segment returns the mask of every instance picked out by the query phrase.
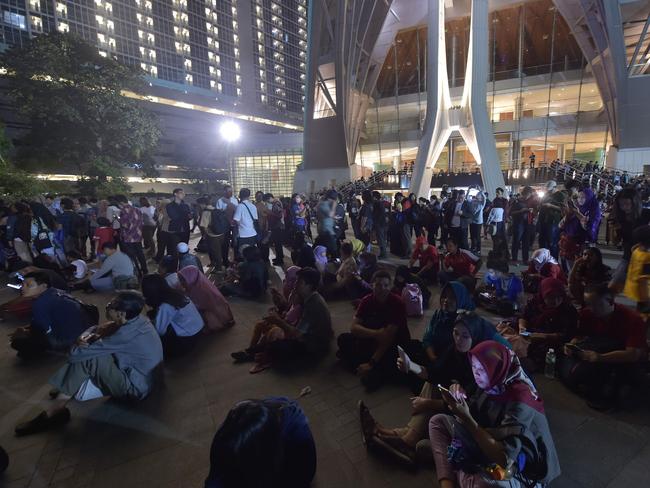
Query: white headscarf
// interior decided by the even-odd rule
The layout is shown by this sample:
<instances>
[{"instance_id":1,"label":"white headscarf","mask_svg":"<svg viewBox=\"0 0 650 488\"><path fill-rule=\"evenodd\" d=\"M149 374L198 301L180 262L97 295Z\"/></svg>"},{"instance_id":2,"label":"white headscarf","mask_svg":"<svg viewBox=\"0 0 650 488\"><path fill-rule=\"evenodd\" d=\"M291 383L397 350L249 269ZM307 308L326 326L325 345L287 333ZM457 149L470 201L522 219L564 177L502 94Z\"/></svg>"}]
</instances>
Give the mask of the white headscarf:
<instances>
[{"instance_id":1,"label":"white headscarf","mask_svg":"<svg viewBox=\"0 0 650 488\"><path fill-rule=\"evenodd\" d=\"M553 264L558 264L551 254L549 250L545 248L542 248L535 250L532 256L532 261L535 268L538 273L544 265L548 263Z\"/></svg>"}]
</instances>

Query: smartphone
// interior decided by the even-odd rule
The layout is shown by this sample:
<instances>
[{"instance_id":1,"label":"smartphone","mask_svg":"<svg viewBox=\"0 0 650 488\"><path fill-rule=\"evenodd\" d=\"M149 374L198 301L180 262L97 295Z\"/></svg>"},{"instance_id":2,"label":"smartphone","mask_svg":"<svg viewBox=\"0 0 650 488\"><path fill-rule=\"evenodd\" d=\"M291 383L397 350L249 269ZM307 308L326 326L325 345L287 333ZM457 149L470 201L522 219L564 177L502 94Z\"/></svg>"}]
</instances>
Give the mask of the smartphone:
<instances>
[{"instance_id":1,"label":"smartphone","mask_svg":"<svg viewBox=\"0 0 650 488\"><path fill-rule=\"evenodd\" d=\"M16 273L16 278L20 281L24 281L24 276L20 273Z\"/></svg>"},{"instance_id":2,"label":"smartphone","mask_svg":"<svg viewBox=\"0 0 650 488\"><path fill-rule=\"evenodd\" d=\"M521 332L519 332L519 335L523 337L529 337L531 336L531 332L525 331Z\"/></svg>"},{"instance_id":3,"label":"smartphone","mask_svg":"<svg viewBox=\"0 0 650 488\"><path fill-rule=\"evenodd\" d=\"M22 285L18 284L8 283L7 286L15 289L20 290L22 287Z\"/></svg>"}]
</instances>

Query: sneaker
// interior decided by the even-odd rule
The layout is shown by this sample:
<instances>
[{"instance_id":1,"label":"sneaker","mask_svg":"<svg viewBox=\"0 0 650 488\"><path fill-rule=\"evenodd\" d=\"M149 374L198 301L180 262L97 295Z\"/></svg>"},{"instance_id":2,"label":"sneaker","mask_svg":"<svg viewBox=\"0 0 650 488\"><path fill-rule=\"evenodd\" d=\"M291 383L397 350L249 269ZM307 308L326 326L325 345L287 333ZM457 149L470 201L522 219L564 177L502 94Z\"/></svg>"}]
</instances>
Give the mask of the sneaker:
<instances>
[{"instance_id":1,"label":"sneaker","mask_svg":"<svg viewBox=\"0 0 650 488\"><path fill-rule=\"evenodd\" d=\"M231 353L231 357L235 360L235 363L249 362L254 360L254 356L245 350L241 350L243 351L239 351Z\"/></svg>"}]
</instances>

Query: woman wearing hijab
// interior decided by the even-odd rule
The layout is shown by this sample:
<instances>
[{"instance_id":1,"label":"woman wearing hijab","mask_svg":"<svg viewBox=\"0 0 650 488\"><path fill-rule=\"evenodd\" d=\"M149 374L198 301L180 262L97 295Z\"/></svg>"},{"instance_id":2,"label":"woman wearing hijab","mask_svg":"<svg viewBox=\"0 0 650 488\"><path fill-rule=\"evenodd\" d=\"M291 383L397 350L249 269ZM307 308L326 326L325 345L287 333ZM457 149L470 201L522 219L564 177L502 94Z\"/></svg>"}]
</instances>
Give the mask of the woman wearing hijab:
<instances>
[{"instance_id":1,"label":"woman wearing hijab","mask_svg":"<svg viewBox=\"0 0 650 488\"><path fill-rule=\"evenodd\" d=\"M546 278L541 281L538 294L529 300L518 320L518 329L510 332L516 335L526 333L527 351L526 355L534 364L532 369L539 370L543 366L547 350L551 347L559 352L560 346L575 336L578 322L578 313L575 307L571 304L564 285L561 281L553 278ZM508 338L508 334L504 330L500 331Z\"/></svg>"},{"instance_id":2,"label":"woman wearing hijab","mask_svg":"<svg viewBox=\"0 0 650 488\"><path fill-rule=\"evenodd\" d=\"M402 295L402 291L407 284L416 284L420 289L422 296L422 303L423 309L428 309L431 296L431 292L428 287L425 281L417 275L411 272L408 267L404 265L401 265L396 268L394 282L393 292L401 296Z\"/></svg>"},{"instance_id":3,"label":"woman wearing hijab","mask_svg":"<svg viewBox=\"0 0 650 488\"><path fill-rule=\"evenodd\" d=\"M532 259L530 260L528 269L524 270L522 273L525 291L532 293L536 293L539 287L539 283L545 278L551 277L559 280L566 284L566 277L561 267L551 254L549 249L541 248L533 252Z\"/></svg>"},{"instance_id":4,"label":"woman wearing hijab","mask_svg":"<svg viewBox=\"0 0 650 488\"><path fill-rule=\"evenodd\" d=\"M460 384L452 384L448 392L441 390L441 394L451 414L436 414L429 422L429 433L440 488L497 486L514 488L547 484L560 475L559 462L544 410L543 402L531 381L523 370L515 354L503 345L493 341L485 341L473 347L469 353L473 375L478 388L470 397Z\"/></svg>"},{"instance_id":5,"label":"woman wearing hijab","mask_svg":"<svg viewBox=\"0 0 650 488\"><path fill-rule=\"evenodd\" d=\"M215 285L195 266L188 266L177 272L180 284L190 299L199 311L209 331L214 331L233 326L235 322L233 315L228 302L223 296Z\"/></svg>"},{"instance_id":6,"label":"woman wearing hijab","mask_svg":"<svg viewBox=\"0 0 650 488\"><path fill-rule=\"evenodd\" d=\"M591 188L584 188L578 194L576 205L570 202L568 214L560 221L559 227L562 232L559 245L561 262L563 270L568 273L573 266L574 262L580 255L582 250L586 243L596 243L600 224L602 216L599 203Z\"/></svg>"},{"instance_id":7,"label":"woman wearing hijab","mask_svg":"<svg viewBox=\"0 0 650 488\"><path fill-rule=\"evenodd\" d=\"M417 376L426 381L418 397L411 398L412 408L411 418L406 427L400 428L386 428L376 422L364 404L360 401L360 414L363 434L368 444L377 446L401 461L412 464L419 458L431 460L431 447L428 441L428 428L429 420L434 414L444 412L445 406L438 389L433 386L440 384L447 388L454 383L460 384L464 390L471 393L476 389L468 354L471 348L484 341L492 339L499 335L494 328L472 312L463 312L458 315L453 327L453 341L432 366L422 367ZM402 362L400 366L404 373L409 374L409 367Z\"/></svg>"},{"instance_id":8,"label":"woman wearing hijab","mask_svg":"<svg viewBox=\"0 0 650 488\"><path fill-rule=\"evenodd\" d=\"M314 248L313 254L314 252L315 263L316 269L321 273L325 272L328 263L327 254L327 247L319 245Z\"/></svg>"}]
</instances>

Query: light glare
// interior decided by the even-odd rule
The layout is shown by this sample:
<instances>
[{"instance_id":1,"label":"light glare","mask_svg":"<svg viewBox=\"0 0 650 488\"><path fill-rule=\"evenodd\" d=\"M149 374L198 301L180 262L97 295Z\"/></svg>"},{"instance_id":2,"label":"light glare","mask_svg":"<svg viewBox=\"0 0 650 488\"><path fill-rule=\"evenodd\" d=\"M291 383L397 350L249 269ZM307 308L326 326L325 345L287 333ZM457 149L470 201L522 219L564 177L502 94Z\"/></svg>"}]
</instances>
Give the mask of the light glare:
<instances>
[{"instance_id":1,"label":"light glare","mask_svg":"<svg viewBox=\"0 0 650 488\"><path fill-rule=\"evenodd\" d=\"M239 139L241 133L240 128L237 124L232 121L228 121L223 123L220 127L220 133L222 138L228 142L233 142Z\"/></svg>"}]
</instances>

